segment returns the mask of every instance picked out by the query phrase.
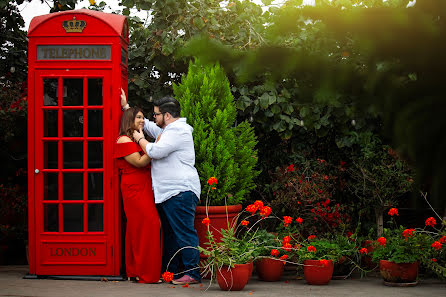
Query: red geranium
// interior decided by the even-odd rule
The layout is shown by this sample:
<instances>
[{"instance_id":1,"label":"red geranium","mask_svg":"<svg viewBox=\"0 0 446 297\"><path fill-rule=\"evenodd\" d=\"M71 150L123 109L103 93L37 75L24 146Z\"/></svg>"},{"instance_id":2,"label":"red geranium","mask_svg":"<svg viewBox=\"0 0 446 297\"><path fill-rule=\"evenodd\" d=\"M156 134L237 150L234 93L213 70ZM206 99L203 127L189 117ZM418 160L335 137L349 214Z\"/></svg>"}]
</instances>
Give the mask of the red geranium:
<instances>
[{"instance_id":1,"label":"red geranium","mask_svg":"<svg viewBox=\"0 0 446 297\"><path fill-rule=\"evenodd\" d=\"M311 235L309 236L308 237L309 242L310 241L316 238L316 235Z\"/></svg>"},{"instance_id":2,"label":"red geranium","mask_svg":"<svg viewBox=\"0 0 446 297\"><path fill-rule=\"evenodd\" d=\"M391 208L388 213L390 216L395 216L393 215L399 216L398 209L396 208Z\"/></svg>"},{"instance_id":3,"label":"red geranium","mask_svg":"<svg viewBox=\"0 0 446 297\"><path fill-rule=\"evenodd\" d=\"M287 171L288 172L293 172L294 170L294 164L292 164L288 166Z\"/></svg>"},{"instance_id":4,"label":"red geranium","mask_svg":"<svg viewBox=\"0 0 446 297\"><path fill-rule=\"evenodd\" d=\"M434 227L436 225L436 221L435 218L431 217L430 217L426 220L425 225L427 226Z\"/></svg>"},{"instance_id":5,"label":"red geranium","mask_svg":"<svg viewBox=\"0 0 446 297\"><path fill-rule=\"evenodd\" d=\"M257 211L257 207L253 204L251 204L247 206L246 209L246 210L252 214L253 214Z\"/></svg>"},{"instance_id":6,"label":"red geranium","mask_svg":"<svg viewBox=\"0 0 446 297\"><path fill-rule=\"evenodd\" d=\"M360 251L361 254L367 254L368 252L367 248L361 248Z\"/></svg>"},{"instance_id":7,"label":"red geranium","mask_svg":"<svg viewBox=\"0 0 446 297\"><path fill-rule=\"evenodd\" d=\"M283 243L283 247L282 245L283 249L285 249L287 251L291 251L291 249L292 247L290 243Z\"/></svg>"},{"instance_id":8,"label":"red geranium","mask_svg":"<svg viewBox=\"0 0 446 297\"><path fill-rule=\"evenodd\" d=\"M256 200L254 203L255 207L258 209L262 209L264 206L263 202L260 200Z\"/></svg>"},{"instance_id":9,"label":"red geranium","mask_svg":"<svg viewBox=\"0 0 446 297\"><path fill-rule=\"evenodd\" d=\"M307 251L310 252L316 252L316 248L315 247L310 245L310 246L307 247Z\"/></svg>"},{"instance_id":10,"label":"red geranium","mask_svg":"<svg viewBox=\"0 0 446 297\"><path fill-rule=\"evenodd\" d=\"M210 219L207 217L202 220L202 224L207 225L205 226L209 226L210 222Z\"/></svg>"},{"instance_id":11,"label":"red geranium","mask_svg":"<svg viewBox=\"0 0 446 297\"><path fill-rule=\"evenodd\" d=\"M218 180L216 179L218 178L212 177L210 178L209 178L207 182L209 185L216 184L217 184Z\"/></svg>"},{"instance_id":12,"label":"red geranium","mask_svg":"<svg viewBox=\"0 0 446 297\"><path fill-rule=\"evenodd\" d=\"M172 281L173 279L173 273L169 272L164 272L162 275L163 280L168 283Z\"/></svg>"},{"instance_id":13,"label":"red geranium","mask_svg":"<svg viewBox=\"0 0 446 297\"><path fill-rule=\"evenodd\" d=\"M242 226L248 226L249 222L250 221L244 220L242 220L241 223Z\"/></svg>"},{"instance_id":14,"label":"red geranium","mask_svg":"<svg viewBox=\"0 0 446 297\"><path fill-rule=\"evenodd\" d=\"M380 246L385 246L386 244L386 239L385 237L381 237L377 239L378 244L382 245Z\"/></svg>"},{"instance_id":15,"label":"red geranium","mask_svg":"<svg viewBox=\"0 0 446 297\"><path fill-rule=\"evenodd\" d=\"M284 227L287 227L292 223L293 219L293 218L289 216L285 216L283 217L284 221Z\"/></svg>"},{"instance_id":16,"label":"red geranium","mask_svg":"<svg viewBox=\"0 0 446 297\"><path fill-rule=\"evenodd\" d=\"M301 217L298 217L296 220L297 223L300 224L304 221L303 220Z\"/></svg>"},{"instance_id":17,"label":"red geranium","mask_svg":"<svg viewBox=\"0 0 446 297\"><path fill-rule=\"evenodd\" d=\"M431 246L436 250L440 250L442 246L442 245L439 241L435 241Z\"/></svg>"},{"instance_id":18,"label":"red geranium","mask_svg":"<svg viewBox=\"0 0 446 297\"><path fill-rule=\"evenodd\" d=\"M272 249L271 252L271 256L273 256L277 257L279 255L279 251L276 249Z\"/></svg>"},{"instance_id":19,"label":"red geranium","mask_svg":"<svg viewBox=\"0 0 446 297\"><path fill-rule=\"evenodd\" d=\"M288 259L288 255L284 255L280 257L281 260L285 260Z\"/></svg>"},{"instance_id":20,"label":"red geranium","mask_svg":"<svg viewBox=\"0 0 446 297\"><path fill-rule=\"evenodd\" d=\"M283 241L281 242L285 243L289 243L291 239L290 236L284 236Z\"/></svg>"},{"instance_id":21,"label":"red geranium","mask_svg":"<svg viewBox=\"0 0 446 297\"><path fill-rule=\"evenodd\" d=\"M328 260L324 259L320 259L322 260L319 260L321 264L325 267L328 266Z\"/></svg>"},{"instance_id":22,"label":"red geranium","mask_svg":"<svg viewBox=\"0 0 446 297\"><path fill-rule=\"evenodd\" d=\"M446 244L446 236L442 236L439 241L441 242L439 243Z\"/></svg>"},{"instance_id":23,"label":"red geranium","mask_svg":"<svg viewBox=\"0 0 446 297\"><path fill-rule=\"evenodd\" d=\"M263 207L260 211L260 215L266 217L268 217L271 213L272 209L268 206Z\"/></svg>"},{"instance_id":24,"label":"red geranium","mask_svg":"<svg viewBox=\"0 0 446 297\"><path fill-rule=\"evenodd\" d=\"M416 230L414 229L405 229L402 234L406 241L412 236L414 231Z\"/></svg>"}]
</instances>

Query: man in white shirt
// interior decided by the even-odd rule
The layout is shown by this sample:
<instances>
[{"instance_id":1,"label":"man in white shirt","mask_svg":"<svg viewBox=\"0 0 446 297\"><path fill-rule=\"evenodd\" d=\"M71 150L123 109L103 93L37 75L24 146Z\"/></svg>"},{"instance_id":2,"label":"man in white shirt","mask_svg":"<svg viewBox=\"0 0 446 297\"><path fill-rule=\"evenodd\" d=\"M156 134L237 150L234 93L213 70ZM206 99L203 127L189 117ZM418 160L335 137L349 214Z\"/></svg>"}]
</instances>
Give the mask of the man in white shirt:
<instances>
[{"instance_id":1,"label":"man in white shirt","mask_svg":"<svg viewBox=\"0 0 446 297\"><path fill-rule=\"evenodd\" d=\"M166 271L168 262L177 251L182 249L180 253L171 261L168 268L169 272L177 273L180 255L185 268L184 275L171 281L180 285L197 283L201 281L199 266L199 251L195 249L198 245L198 237L194 225L195 209L200 197L201 187L197 171L195 167L195 154L192 134L193 128L187 124L185 118L180 118L181 107L178 101L171 97L164 97L154 102L154 115L155 123L145 119L144 131L157 141L151 143L146 140L142 131L134 131L133 137L145 152L152 160L151 166L152 182L155 200L163 229L163 264L162 271ZM126 109L125 94L123 100L121 95L121 105Z\"/></svg>"}]
</instances>

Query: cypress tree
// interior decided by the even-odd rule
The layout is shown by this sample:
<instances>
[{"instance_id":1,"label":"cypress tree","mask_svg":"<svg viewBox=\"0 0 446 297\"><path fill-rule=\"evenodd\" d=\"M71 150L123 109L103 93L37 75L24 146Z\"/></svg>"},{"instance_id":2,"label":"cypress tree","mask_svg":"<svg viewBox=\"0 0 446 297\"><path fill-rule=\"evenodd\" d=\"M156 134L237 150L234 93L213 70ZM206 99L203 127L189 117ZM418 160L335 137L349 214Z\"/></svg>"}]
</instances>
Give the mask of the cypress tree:
<instances>
[{"instance_id":1,"label":"cypress tree","mask_svg":"<svg viewBox=\"0 0 446 297\"><path fill-rule=\"evenodd\" d=\"M255 186L253 180L259 173L255 168L257 161L257 152L255 148L257 141L253 129L247 121L236 126L236 106L230 90L229 82L222 68L218 65L202 65L199 60L190 61L187 75L183 75L180 83L173 86L175 96L181 105L181 116L186 117L189 124L194 128L193 133L196 157L196 167L199 174L202 187L202 197L205 198L208 194L207 180L211 177L215 177L219 180L215 190L209 191L209 205L237 204L243 202L248 194ZM201 199L202 203L206 199Z\"/></svg>"}]
</instances>

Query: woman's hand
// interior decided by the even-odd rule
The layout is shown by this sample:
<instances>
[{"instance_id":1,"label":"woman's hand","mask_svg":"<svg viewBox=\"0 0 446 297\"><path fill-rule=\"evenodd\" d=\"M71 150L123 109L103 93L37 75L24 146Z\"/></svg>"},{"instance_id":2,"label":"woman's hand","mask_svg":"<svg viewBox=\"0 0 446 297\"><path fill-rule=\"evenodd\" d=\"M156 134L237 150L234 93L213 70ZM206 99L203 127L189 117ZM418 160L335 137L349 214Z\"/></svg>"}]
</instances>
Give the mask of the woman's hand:
<instances>
[{"instance_id":1,"label":"woman's hand","mask_svg":"<svg viewBox=\"0 0 446 297\"><path fill-rule=\"evenodd\" d=\"M129 108L129 106L127 102L126 95L123 89L121 87L121 91L120 100L122 109L125 110Z\"/></svg>"}]
</instances>

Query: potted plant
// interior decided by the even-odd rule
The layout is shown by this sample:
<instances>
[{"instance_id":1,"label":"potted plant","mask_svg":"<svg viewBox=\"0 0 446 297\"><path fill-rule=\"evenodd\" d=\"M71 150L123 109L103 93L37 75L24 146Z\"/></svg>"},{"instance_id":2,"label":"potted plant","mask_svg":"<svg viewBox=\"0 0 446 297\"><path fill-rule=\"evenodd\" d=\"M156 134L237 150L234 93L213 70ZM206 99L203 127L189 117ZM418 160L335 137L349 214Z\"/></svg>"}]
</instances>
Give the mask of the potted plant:
<instances>
[{"instance_id":1,"label":"potted plant","mask_svg":"<svg viewBox=\"0 0 446 297\"><path fill-rule=\"evenodd\" d=\"M211 276L211 282L216 279L221 289L228 291L238 291L243 289L249 280L252 272L252 262L254 258L255 247L252 235L248 233L240 234L242 232L237 232L237 227L232 226L227 229L220 229L221 235L219 242L216 240L214 234L209 228L211 223L210 220L203 222L207 227L208 240L205 244L207 248L199 247L200 251L208 257L204 262L204 274L209 273Z\"/></svg>"},{"instance_id":2,"label":"potted plant","mask_svg":"<svg viewBox=\"0 0 446 297\"><path fill-rule=\"evenodd\" d=\"M376 242L373 254L373 260L379 263L380 271L385 285L394 286L413 286L417 285L418 269L421 263L442 277L446 277L446 270L444 263L440 263L445 248L446 240L446 221L439 219L440 223L433 217L428 217L425 222L425 227L422 229L409 229L402 227L391 229L384 229L383 236L379 237ZM394 216L398 216L398 210L395 208L391 208L388 213L391 217L392 222L395 223Z\"/></svg>"},{"instance_id":3,"label":"potted plant","mask_svg":"<svg viewBox=\"0 0 446 297\"><path fill-rule=\"evenodd\" d=\"M379 262L380 272L386 285L405 285L409 286L417 284L418 268L420 263L423 259L424 255L428 249L426 235L414 229L407 229L401 226L394 230L385 228L383 236L378 238L375 244L375 248L372 257L375 262Z\"/></svg>"},{"instance_id":4,"label":"potted plant","mask_svg":"<svg viewBox=\"0 0 446 297\"><path fill-rule=\"evenodd\" d=\"M193 133L196 157L195 165L200 177L202 188L202 196L207 194L209 198L206 202L202 199L196 211L195 226L198 232L200 245L203 246L206 239L206 230L201 223L204 218L211 217L215 229L228 228L228 226L242 209L241 203L245 200L250 191L255 187L253 180L259 173L255 168L257 163L256 138L253 129L248 122L236 123L236 108L227 77L220 65L203 65L197 60L190 62L187 75L183 76L179 84L173 86L174 93L181 105L181 116L187 118L189 124L194 128ZM214 234L215 239L219 241L219 234ZM214 176L214 179L207 179Z\"/></svg>"},{"instance_id":5,"label":"potted plant","mask_svg":"<svg viewBox=\"0 0 446 297\"><path fill-rule=\"evenodd\" d=\"M296 252L300 260L303 260L304 266L304 275L307 283L311 285L325 285L329 283L332 277L334 265L333 262L340 258L341 252L339 246L334 242L328 239L318 238L314 235L310 235L306 241L301 245L298 248Z\"/></svg>"},{"instance_id":6,"label":"potted plant","mask_svg":"<svg viewBox=\"0 0 446 297\"><path fill-rule=\"evenodd\" d=\"M256 246L255 259L255 265L257 274L260 280L273 282L274 281L278 281L281 279L284 269L285 260L289 257L288 256L285 250L281 248L280 241L275 234L266 231L262 229L258 231L254 240L254 245Z\"/></svg>"}]
</instances>

